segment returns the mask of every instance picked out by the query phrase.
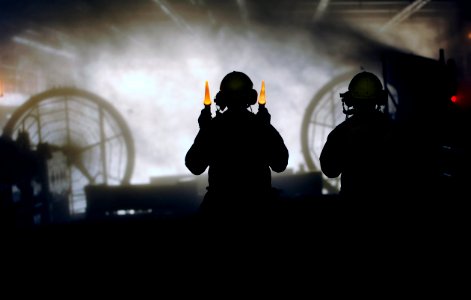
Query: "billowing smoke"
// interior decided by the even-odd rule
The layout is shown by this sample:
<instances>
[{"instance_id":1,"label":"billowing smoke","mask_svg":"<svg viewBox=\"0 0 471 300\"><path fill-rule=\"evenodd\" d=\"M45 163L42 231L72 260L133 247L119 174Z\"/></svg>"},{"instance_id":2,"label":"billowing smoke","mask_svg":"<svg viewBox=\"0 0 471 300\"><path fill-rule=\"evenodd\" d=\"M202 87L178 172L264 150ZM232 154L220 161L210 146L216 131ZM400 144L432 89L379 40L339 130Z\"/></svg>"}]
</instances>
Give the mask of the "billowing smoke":
<instances>
[{"instance_id":1,"label":"billowing smoke","mask_svg":"<svg viewBox=\"0 0 471 300\"><path fill-rule=\"evenodd\" d=\"M213 99L219 88L219 84L224 75L234 70L242 71L251 77L255 89L259 90L263 79L266 83L268 108L272 115L272 123L282 134L291 154L289 167L295 169L303 162L300 146L301 122L304 110L316 89L328 80L328 64L316 54L315 47L305 35L286 32L275 37L263 31L239 32L227 28L216 31L210 31L199 28L190 33L174 33L151 28L142 28L142 32L133 33L133 42L123 44L118 52L106 41L93 47L96 54L86 56L92 58L84 63L82 84L88 89L110 100L125 117L134 135L136 146L136 161L135 182L146 182L152 176L189 173L184 164L184 157L198 130L197 118L203 106L204 82L208 79Z\"/></svg>"},{"instance_id":2,"label":"billowing smoke","mask_svg":"<svg viewBox=\"0 0 471 300\"><path fill-rule=\"evenodd\" d=\"M254 81L254 88L259 91L262 79L266 84L267 107L272 116L272 124L280 131L290 152L289 168L296 172L304 162L300 143L301 123L305 109L317 91L334 76L353 68L360 70L361 66L374 69L379 66L379 55L382 51L399 48L418 53L432 54L443 45L436 41L429 27L404 27L404 34L385 35L384 43L370 37L373 30L359 31L344 25L320 23L309 28L253 26L249 30L230 27L217 28L201 26L186 30L180 28L155 26L134 26L124 29L110 28L108 34L98 33L92 37L66 41L74 56L69 66L62 66L53 60L35 57L35 64L41 68L46 81L44 87L56 85L71 85L91 91L110 101L124 117L132 131L136 146L136 166L132 183L146 183L153 176L190 174L184 164L184 157L198 130L197 118L203 106L204 84L208 79L213 99L218 90L221 79L228 73L234 70L245 72ZM252 109L257 110L256 104Z\"/></svg>"}]
</instances>

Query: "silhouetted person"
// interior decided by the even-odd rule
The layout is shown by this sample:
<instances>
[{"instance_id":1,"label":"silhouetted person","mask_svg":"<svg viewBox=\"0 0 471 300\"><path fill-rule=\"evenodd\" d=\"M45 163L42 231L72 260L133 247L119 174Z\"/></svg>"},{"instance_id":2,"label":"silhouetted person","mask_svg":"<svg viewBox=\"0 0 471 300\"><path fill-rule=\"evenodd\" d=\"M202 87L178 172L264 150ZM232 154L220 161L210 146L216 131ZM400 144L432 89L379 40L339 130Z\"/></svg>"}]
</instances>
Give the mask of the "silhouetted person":
<instances>
[{"instance_id":1,"label":"silhouetted person","mask_svg":"<svg viewBox=\"0 0 471 300\"><path fill-rule=\"evenodd\" d=\"M280 134L270 123L270 116L266 108L261 105L257 114L251 112L246 109L256 103L258 94L253 88L253 83L245 73L235 71L226 75L221 82L220 89L214 100L219 109L215 118L211 118L211 114L209 106L202 110L199 119L200 130L186 155L185 162L189 170L196 175L202 174L209 166L208 177L209 185L201 207L201 212L205 215L222 217L230 215L234 216L247 215L255 216L267 208L272 197L271 174L270 169L276 172L284 171L288 162L288 151Z\"/></svg>"},{"instance_id":2,"label":"silhouetted person","mask_svg":"<svg viewBox=\"0 0 471 300\"><path fill-rule=\"evenodd\" d=\"M397 147L394 125L388 116L381 111L381 107L386 105L387 95L378 77L372 73L364 71L354 76L349 84L348 91L340 94L342 99L343 111L346 115L347 119L331 131L323 148L320 157L321 171L329 178L341 177L340 195L357 200L381 200L387 197L391 197L398 193L396 182L398 174Z\"/></svg>"}]
</instances>

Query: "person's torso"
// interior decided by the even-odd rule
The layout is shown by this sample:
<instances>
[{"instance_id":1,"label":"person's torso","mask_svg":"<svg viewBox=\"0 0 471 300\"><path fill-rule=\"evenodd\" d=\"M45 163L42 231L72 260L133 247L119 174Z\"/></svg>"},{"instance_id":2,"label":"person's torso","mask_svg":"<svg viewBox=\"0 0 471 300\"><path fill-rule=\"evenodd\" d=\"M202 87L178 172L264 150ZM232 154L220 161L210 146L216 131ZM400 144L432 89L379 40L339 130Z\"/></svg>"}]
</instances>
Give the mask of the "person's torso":
<instances>
[{"instance_id":1,"label":"person's torso","mask_svg":"<svg viewBox=\"0 0 471 300\"><path fill-rule=\"evenodd\" d=\"M394 136L392 123L386 118L380 115L375 115L370 118L355 120L346 123L344 127L346 140L345 147L343 152L345 156L343 169L341 177L341 189L344 194L371 194L376 195L389 193L395 176L397 176L397 166L394 155L395 155L396 142Z\"/></svg>"},{"instance_id":2,"label":"person's torso","mask_svg":"<svg viewBox=\"0 0 471 300\"><path fill-rule=\"evenodd\" d=\"M264 138L264 128L251 112L246 112L248 114L220 116L214 120L214 129L212 133L214 141L211 148L211 156L209 167L209 187L213 190L221 190L225 192L232 192L268 189L271 187L271 172L266 158L263 154L266 150L267 144Z\"/></svg>"}]
</instances>

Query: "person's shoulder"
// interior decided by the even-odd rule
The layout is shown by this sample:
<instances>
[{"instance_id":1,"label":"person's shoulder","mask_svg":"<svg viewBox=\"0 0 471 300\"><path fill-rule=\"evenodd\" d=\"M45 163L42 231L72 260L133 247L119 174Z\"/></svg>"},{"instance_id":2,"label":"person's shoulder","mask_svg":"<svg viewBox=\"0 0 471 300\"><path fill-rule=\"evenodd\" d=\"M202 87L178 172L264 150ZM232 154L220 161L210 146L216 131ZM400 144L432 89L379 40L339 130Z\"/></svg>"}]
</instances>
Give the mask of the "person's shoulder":
<instances>
[{"instance_id":1,"label":"person's shoulder","mask_svg":"<svg viewBox=\"0 0 471 300\"><path fill-rule=\"evenodd\" d=\"M331 131L337 131L344 130L352 126L353 121L350 117L350 119L347 119L334 126L333 130Z\"/></svg>"},{"instance_id":2,"label":"person's shoulder","mask_svg":"<svg viewBox=\"0 0 471 300\"><path fill-rule=\"evenodd\" d=\"M223 123L228 121L227 115L225 113L217 112L216 114L211 120L212 123L215 124Z\"/></svg>"},{"instance_id":3,"label":"person's shoulder","mask_svg":"<svg viewBox=\"0 0 471 300\"><path fill-rule=\"evenodd\" d=\"M378 112L375 116L376 123L379 124L388 129L393 130L397 127L397 123L389 114L385 113Z\"/></svg>"},{"instance_id":4,"label":"person's shoulder","mask_svg":"<svg viewBox=\"0 0 471 300\"><path fill-rule=\"evenodd\" d=\"M242 115L246 118L250 119L254 119L256 118L256 114L251 111L247 110L244 110Z\"/></svg>"},{"instance_id":5,"label":"person's shoulder","mask_svg":"<svg viewBox=\"0 0 471 300\"><path fill-rule=\"evenodd\" d=\"M392 119L390 115L386 112L380 110L376 110L368 114L369 118L375 120L385 121L389 122L393 120Z\"/></svg>"},{"instance_id":6,"label":"person's shoulder","mask_svg":"<svg viewBox=\"0 0 471 300\"><path fill-rule=\"evenodd\" d=\"M335 126L328 134L327 136L329 140L333 140L342 139L348 134L353 126L349 120L348 118L347 120L343 121Z\"/></svg>"}]
</instances>

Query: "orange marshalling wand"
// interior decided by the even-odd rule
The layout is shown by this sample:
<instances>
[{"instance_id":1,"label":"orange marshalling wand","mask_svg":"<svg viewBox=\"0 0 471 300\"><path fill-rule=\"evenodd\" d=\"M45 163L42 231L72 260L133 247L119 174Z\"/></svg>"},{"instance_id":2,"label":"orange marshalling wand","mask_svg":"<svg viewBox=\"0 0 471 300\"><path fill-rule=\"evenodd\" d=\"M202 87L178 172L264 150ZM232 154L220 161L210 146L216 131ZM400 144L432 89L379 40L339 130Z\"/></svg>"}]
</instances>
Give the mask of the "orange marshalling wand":
<instances>
[{"instance_id":1,"label":"orange marshalling wand","mask_svg":"<svg viewBox=\"0 0 471 300\"><path fill-rule=\"evenodd\" d=\"M265 105L266 103L265 88L265 84L264 80L262 80L262 84L260 93L258 101L259 106L260 105Z\"/></svg>"},{"instance_id":2,"label":"orange marshalling wand","mask_svg":"<svg viewBox=\"0 0 471 300\"><path fill-rule=\"evenodd\" d=\"M208 81L206 81L205 84L205 92L204 105L207 106L211 105L211 102L209 88Z\"/></svg>"}]
</instances>

